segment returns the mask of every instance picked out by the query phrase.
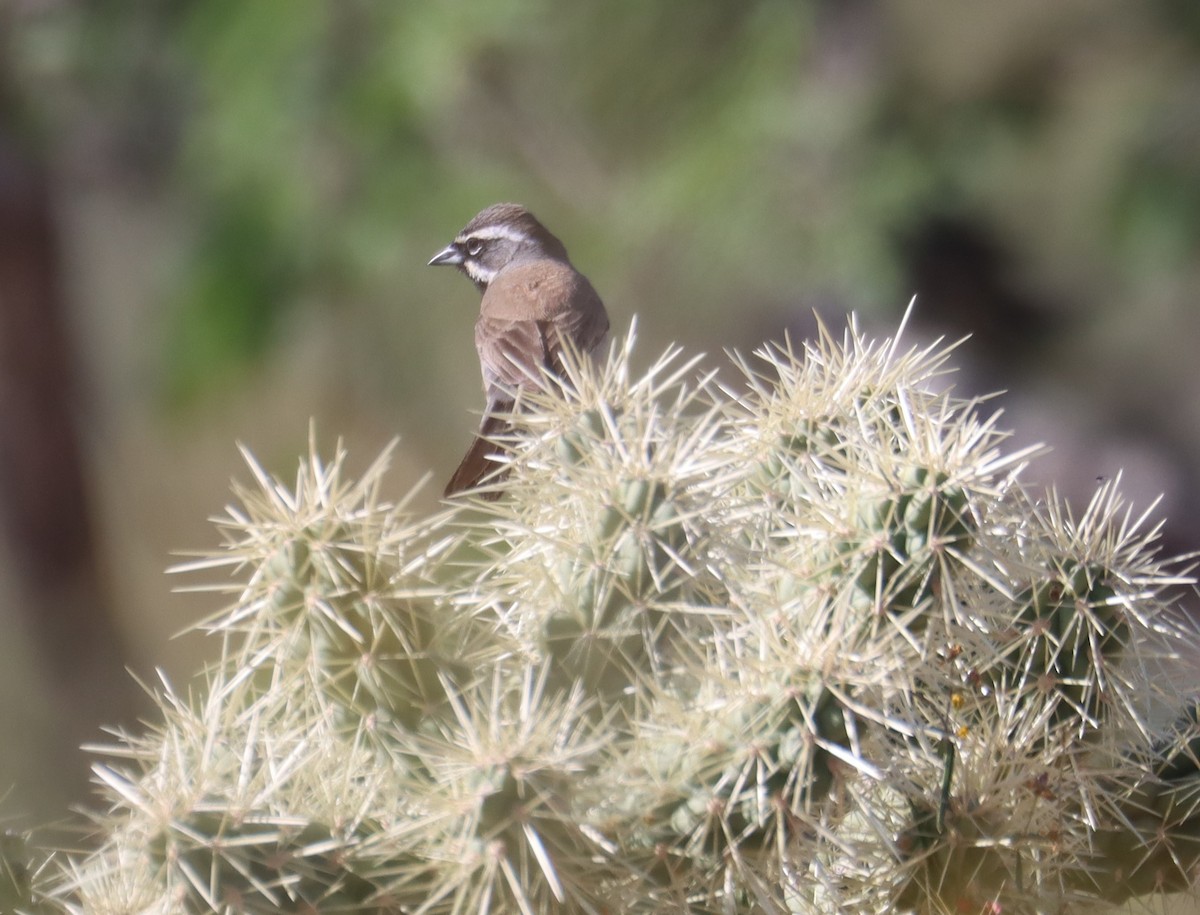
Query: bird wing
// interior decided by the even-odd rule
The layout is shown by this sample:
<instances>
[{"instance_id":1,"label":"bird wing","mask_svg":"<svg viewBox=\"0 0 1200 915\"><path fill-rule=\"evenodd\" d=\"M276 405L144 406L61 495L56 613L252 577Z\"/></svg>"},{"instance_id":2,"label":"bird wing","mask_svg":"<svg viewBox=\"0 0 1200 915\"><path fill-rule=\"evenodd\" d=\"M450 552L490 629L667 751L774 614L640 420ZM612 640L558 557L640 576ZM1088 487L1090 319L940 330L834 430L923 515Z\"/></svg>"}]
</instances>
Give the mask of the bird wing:
<instances>
[{"instance_id":1,"label":"bird wing","mask_svg":"<svg viewBox=\"0 0 1200 915\"><path fill-rule=\"evenodd\" d=\"M588 280L565 262L539 260L509 266L495 278L484 295L475 335L482 370L485 391L490 393L495 382L510 387L532 382L543 367L559 372L561 343L567 339L583 353L595 351L607 336L609 323L602 301Z\"/></svg>"},{"instance_id":2,"label":"bird wing","mask_svg":"<svg viewBox=\"0 0 1200 915\"><path fill-rule=\"evenodd\" d=\"M505 470L502 460L505 451L502 441L511 428L505 415L513 410L512 389L537 382L543 368L562 374L561 355L563 341L569 341L583 353L595 353L607 337L609 325L605 307L589 281L564 261L542 259L505 267L490 283L484 295L475 334L487 402L480 430L445 489L445 496L477 488L485 480L500 480ZM495 498L497 493L484 491L484 498Z\"/></svg>"}]
</instances>

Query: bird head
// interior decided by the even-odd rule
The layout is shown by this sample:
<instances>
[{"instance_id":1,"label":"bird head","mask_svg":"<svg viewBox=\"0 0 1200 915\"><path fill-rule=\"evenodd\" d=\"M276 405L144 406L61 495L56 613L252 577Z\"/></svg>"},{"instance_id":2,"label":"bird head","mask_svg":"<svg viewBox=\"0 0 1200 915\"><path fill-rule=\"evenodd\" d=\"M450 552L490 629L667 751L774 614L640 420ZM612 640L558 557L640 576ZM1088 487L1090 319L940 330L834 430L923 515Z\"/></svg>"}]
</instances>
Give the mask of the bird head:
<instances>
[{"instance_id":1,"label":"bird head","mask_svg":"<svg viewBox=\"0 0 1200 915\"><path fill-rule=\"evenodd\" d=\"M525 208L516 204L496 204L483 210L468 223L451 244L439 252L429 261L429 265L449 265L459 267L482 292L497 274L510 264L526 260L551 259L569 263L565 246Z\"/></svg>"}]
</instances>

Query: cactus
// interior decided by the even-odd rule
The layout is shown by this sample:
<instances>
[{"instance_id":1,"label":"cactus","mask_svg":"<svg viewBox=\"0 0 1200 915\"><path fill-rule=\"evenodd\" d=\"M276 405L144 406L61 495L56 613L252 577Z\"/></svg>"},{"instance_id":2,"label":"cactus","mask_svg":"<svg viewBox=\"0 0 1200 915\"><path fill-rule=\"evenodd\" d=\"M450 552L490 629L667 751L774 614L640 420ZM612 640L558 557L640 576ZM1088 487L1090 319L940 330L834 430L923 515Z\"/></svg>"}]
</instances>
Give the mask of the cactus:
<instances>
[{"instance_id":1,"label":"cactus","mask_svg":"<svg viewBox=\"0 0 1200 915\"><path fill-rule=\"evenodd\" d=\"M186 572L232 570L231 605L204 625L221 640L222 660L193 695L159 687L162 720L149 734L128 736L95 771L108 799L97 851L65 859L38 904L65 912L611 913L1066 912L1189 888L1200 859L1200 717L1179 693L1180 658L1195 649L1196 635L1170 607L1169 591L1185 579L1154 554L1155 529L1126 509L1113 482L1076 518L1052 495L1035 497L1017 478L1032 450L1005 452L995 418L946 392L947 349L871 343L852 326L840 342L827 333L800 352L775 346L733 363L742 380L719 383L672 349L638 377L631 370L633 333L602 368L572 363L568 379L522 397L499 500L461 499L424 518L379 497L385 459L351 483L342 449L326 464L313 446L292 487L269 477L248 457L256 479L223 521L228 548L185 566Z\"/></svg>"}]
</instances>

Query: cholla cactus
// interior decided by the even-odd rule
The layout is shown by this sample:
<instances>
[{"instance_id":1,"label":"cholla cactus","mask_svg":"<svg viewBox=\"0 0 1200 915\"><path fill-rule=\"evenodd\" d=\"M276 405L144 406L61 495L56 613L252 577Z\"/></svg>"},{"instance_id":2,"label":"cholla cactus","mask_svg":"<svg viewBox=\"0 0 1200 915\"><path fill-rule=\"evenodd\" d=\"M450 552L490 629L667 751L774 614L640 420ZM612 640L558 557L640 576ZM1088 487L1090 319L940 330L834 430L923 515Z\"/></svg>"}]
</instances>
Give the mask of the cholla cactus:
<instances>
[{"instance_id":1,"label":"cholla cactus","mask_svg":"<svg viewBox=\"0 0 1200 915\"><path fill-rule=\"evenodd\" d=\"M1005 453L993 420L943 391L947 351L871 344L852 327L840 344L827 335L801 353L769 347L727 388L671 350L639 378L631 370L632 336L601 371L579 366L567 387L525 398L500 500L465 500L423 519L379 499L382 459L357 483L346 481L341 450L328 465L313 451L290 488L261 472L223 521L229 548L188 568L234 572L233 605L206 625L222 642L222 661L197 697L161 690L162 725L125 740L96 771L109 799L101 848L66 865L51 900L66 912L641 913L1057 913L1187 888L1200 855L1200 728L1170 674L1195 641L1163 598L1180 579L1153 556L1154 531L1125 510L1112 484L1076 519L1053 496L1034 500L1016 480L1027 452Z\"/></svg>"}]
</instances>

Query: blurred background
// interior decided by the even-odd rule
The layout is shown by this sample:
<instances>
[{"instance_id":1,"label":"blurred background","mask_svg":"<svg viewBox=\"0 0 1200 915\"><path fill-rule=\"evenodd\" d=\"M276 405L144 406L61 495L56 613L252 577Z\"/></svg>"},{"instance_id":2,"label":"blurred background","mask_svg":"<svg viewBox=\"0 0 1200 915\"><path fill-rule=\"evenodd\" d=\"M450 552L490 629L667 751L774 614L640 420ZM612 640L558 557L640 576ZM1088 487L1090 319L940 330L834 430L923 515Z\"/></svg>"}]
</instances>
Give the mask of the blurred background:
<instances>
[{"instance_id":1,"label":"blurred background","mask_svg":"<svg viewBox=\"0 0 1200 915\"><path fill-rule=\"evenodd\" d=\"M213 548L231 477L249 478L234 444L243 441L272 472L292 476L313 416L328 453L342 436L361 470L395 434L402 438L391 477L397 494L433 473L416 506L427 509L468 442L482 404L471 334L478 298L466 279L424 265L482 206L507 199L527 203L563 240L605 299L618 332L637 314L646 359L674 340L691 351L752 350L766 339L812 334L815 310L836 329L853 310L872 335L892 334L911 295L919 298L912 342L973 334L956 355L960 393L997 392L1017 444L1050 443L1026 479L1056 485L1078 505L1123 466L1124 488L1140 508L1164 493L1165 550L1182 554L1200 545L1200 307L1200 5L1193 0L1016 0L987 4L932 4L918 0L618 0L570 5L552 0L257 0L0 0L0 827L49 823L87 799L88 758L77 746L104 739L102 724L136 729L147 704L131 676L185 683L210 653L202 637L175 634L221 606L222 597L173 591L216 576L164 576L174 551Z\"/></svg>"}]
</instances>

